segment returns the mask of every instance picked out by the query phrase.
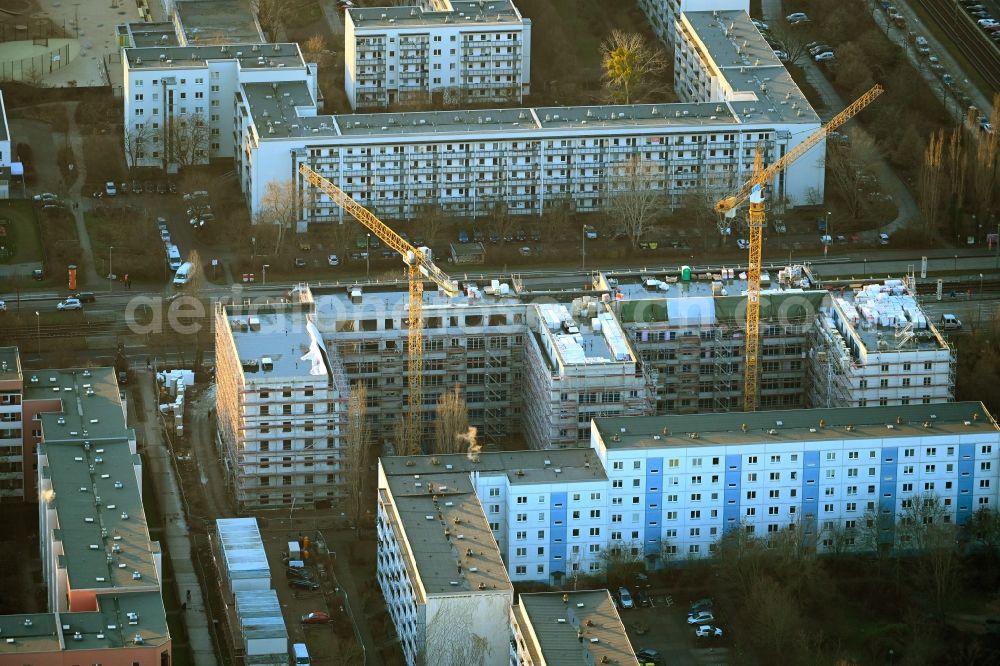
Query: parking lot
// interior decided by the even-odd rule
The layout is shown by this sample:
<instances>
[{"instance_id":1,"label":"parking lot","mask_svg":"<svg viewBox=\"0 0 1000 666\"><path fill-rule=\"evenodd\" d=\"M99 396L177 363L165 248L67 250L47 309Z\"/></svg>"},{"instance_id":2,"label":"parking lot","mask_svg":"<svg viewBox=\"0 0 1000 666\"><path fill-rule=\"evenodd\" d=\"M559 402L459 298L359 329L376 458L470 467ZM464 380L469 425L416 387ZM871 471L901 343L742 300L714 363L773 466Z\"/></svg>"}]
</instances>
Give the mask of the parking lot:
<instances>
[{"instance_id":1,"label":"parking lot","mask_svg":"<svg viewBox=\"0 0 1000 666\"><path fill-rule=\"evenodd\" d=\"M650 594L651 606L619 610L623 622L633 647L637 652L641 650L654 650L659 656L658 666L721 666L731 663L725 635L720 639L709 638L701 639L695 637L695 627L687 624L688 603L684 601L676 603L668 594ZM720 617L715 622L724 629L724 623Z\"/></svg>"}]
</instances>

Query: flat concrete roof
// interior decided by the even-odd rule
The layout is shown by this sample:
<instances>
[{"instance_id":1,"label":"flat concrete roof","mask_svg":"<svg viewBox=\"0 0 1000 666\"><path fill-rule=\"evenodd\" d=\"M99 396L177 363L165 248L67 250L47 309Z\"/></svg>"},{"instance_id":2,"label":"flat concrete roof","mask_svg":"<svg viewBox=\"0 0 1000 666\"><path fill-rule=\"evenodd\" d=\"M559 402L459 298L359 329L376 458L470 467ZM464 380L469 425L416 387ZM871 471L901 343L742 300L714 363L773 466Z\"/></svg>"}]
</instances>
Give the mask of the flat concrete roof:
<instances>
[{"instance_id":1,"label":"flat concrete roof","mask_svg":"<svg viewBox=\"0 0 1000 666\"><path fill-rule=\"evenodd\" d=\"M251 10L247 0L176 0L174 10L177 21L185 39L188 44L241 44L262 43L266 41L265 37Z\"/></svg>"},{"instance_id":2,"label":"flat concrete roof","mask_svg":"<svg viewBox=\"0 0 1000 666\"><path fill-rule=\"evenodd\" d=\"M296 43L269 43L260 45L254 50L255 45L203 45L131 48L124 49L125 57L130 69L175 69L207 66L207 61L218 60L236 60L241 68L256 69L286 67L305 67L305 63Z\"/></svg>"},{"instance_id":3,"label":"flat concrete roof","mask_svg":"<svg viewBox=\"0 0 1000 666\"><path fill-rule=\"evenodd\" d=\"M789 123L819 123L819 117L765 39L745 11L691 11L682 13L681 22L686 22L704 46L711 61L710 67L728 83L734 94L748 93L749 99L731 102L733 110L744 122L760 122L764 120Z\"/></svg>"},{"instance_id":4,"label":"flat concrete roof","mask_svg":"<svg viewBox=\"0 0 1000 666\"><path fill-rule=\"evenodd\" d=\"M468 594L494 593L498 590L512 590L497 544L468 474L444 473L395 475L389 479L389 488L423 588L427 595L456 593L460 591Z\"/></svg>"},{"instance_id":5,"label":"flat concrete roof","mask_svg":"<svg viewBox=\"0 0 1000 666\"><path fill-rule=\"evenodd\" d=\"M537 643L529 646L536 663L557 664L600 664L605 663L637 666L638 662L621 619L608 590L532 593L519 594L520 615L528 620ZM522 635L527 639L528 632L522 629Z\"/></svg>"},{"instance_id":6,"label":"flat concrete roof","mask_svg":"<svg viewBox=\"0 0 1000 666\"><path fill-rule=\"evenodd\" d=\"M159 584L135 468L139 457L132 454L128 439L121 439L90 442L45 442L42 446L48 461L48 475L52 483L52 496L46 499L55 507L59 520L59 535L64 551L63 556L71 589L80 590L109 588L158 589Z\"/></svg>"},{"instance_id":7,"label":"flat concrete roof","mask_svg":"<svg viewBox=\"0 0 1000 666\"><path fill-rule=\"evenodd\" d=\"M297 311L288 312L228 315L227 319L239 359L243 365L245 378L248 384L258 382L269 383L281 378L314 379L325 384L329 375L329 370L322 355L316 356L317 352L325 348L323 337L305 313Z\"/></svg>"},{"instance_id":8,"label":"flat concrete roof","mask_svg":"<svg viewBox=\"0 0 1000 666\"><path fill-rule=\"evenodd\" d=\"M60 640L61 630L53 613L33 613L25 614L0 615L0 655L48 652L54 652L62 649Z\"/></svg>"},{"instance_id":9,"label":"flat concrete roof","mask_svg":"<svg viewBox=\"0 0 1000 666\"><path fill-rule=\"evenodd\" d=\"M914 437L999 433L1000 428L981 402L969 401L923 405L832 408L658 416L654 417L607 417L594 419L594 425L608 450L731 445L770 443L820 442L830 440Z\"/></svg>"},{"instance_id":10,"label":"flat concrete roof","mask_svg":"<svg viewBox=\"0 0 1000 666\"><path fill-rule=\"evenodd\" d=\"M62 406L60 410L41 414L44 441L82 441L86 438L93 440L126 437L128 432L122 401L114 369L106 367L29 371L24 378L24 400L59 400Z\"/></svg>"},{"instance_id":11,"label":"flat concrete roof","mask_svg":"<svg viewBox=\"0 0 1000 666\"><path fill-rule=\"evenodd\" d=\"M170 47L179 45L175 25L170 22L145 23L135 22L123 26L131 40L131 46L140 48L147 47Z\"/></svg>"},{"instance_id":12,"label":"flat concrete roof","mask_svg":"<svg viewBox=\"0 0 1000 666\"><path fill-rule=\"evenodd\" d=\"M18 347L0 347L0 381L20 381L22 374Z\"/></svg>"},{"instance_id":13,"label":"flat concrete roof","mask_svg":"<svg viewBox=\"0 0 1000 666\"><path fill-rule=\"evenodd\" d=\"M901 279L888 279L880 282L861 284L837 291L831 292L838 315L838 329L842 336L853 334L869 354L884 351L915 351L948 350L948 345L937 332L933 322L929 320L917 298L912 295ZM912 325L912 338L897 337L897 330L908 325Z\"/></svg>"},{"instance_id":14,"label":"flat concrete roof","mask_svg":"<svg viewBox=\"0 0 1000 666\"><path fill-rule=\"evenodd\" d=\"M538 451L534 450L480 453L477 459L473 460L466 454L442 454L430 456L394 456L381 458L380 462L387 476L441 474L446 472L466 476L472 473L506 475L512 484L531 484L579 481L605 481L607 477L602 464L592 448L578 448Z\"/></svg>"},{"instance_id":15,"label":"flat concrete roof","mask_svg":"<svg viewBox=\"0 0 1000 666\"><path fill-rule=\"evenodd\" d=\"M412 5L387 7L353 8L348 10L351 18L357 28L407 28L451 25L457 28L474 28L521 23L521 16L511 0L437 0L437 5L445 8L440 10L426 11L414 0Z\"/></svg>"},{"instance_id":16,"label":"flat concrete roof","mask_svg":"<svg viewBox=\"0 0 1000 666\"><path fill-rule=\"evenodd\" d=\"M311 107L316 103L308 86L305 81L282 82L276 85L269 83L251 83L243 84L242 91L256 123L257 130L261 139L268 139L298 135L303 126L296 107Z\"/></svg>"}]
</instances>

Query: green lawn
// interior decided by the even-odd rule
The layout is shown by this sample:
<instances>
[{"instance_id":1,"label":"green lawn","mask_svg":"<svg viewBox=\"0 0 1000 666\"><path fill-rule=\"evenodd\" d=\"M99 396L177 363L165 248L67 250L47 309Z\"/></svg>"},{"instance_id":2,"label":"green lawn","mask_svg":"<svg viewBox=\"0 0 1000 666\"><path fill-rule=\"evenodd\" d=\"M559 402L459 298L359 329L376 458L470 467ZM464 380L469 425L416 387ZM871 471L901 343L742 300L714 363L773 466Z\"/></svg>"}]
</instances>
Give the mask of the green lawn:
<instances>
[{"instance_id":1,"label":"green lawn","mask_svg":"<svg viewBox=\"0 0 1000 666\"><path fill-rule=\"evenodd\" d=\"M41 248L38 229L30 201L16 200L7 200L6 205L0 206L0 263L7 264L14 264L41 261Z\"/></svg>"}]
</instances>

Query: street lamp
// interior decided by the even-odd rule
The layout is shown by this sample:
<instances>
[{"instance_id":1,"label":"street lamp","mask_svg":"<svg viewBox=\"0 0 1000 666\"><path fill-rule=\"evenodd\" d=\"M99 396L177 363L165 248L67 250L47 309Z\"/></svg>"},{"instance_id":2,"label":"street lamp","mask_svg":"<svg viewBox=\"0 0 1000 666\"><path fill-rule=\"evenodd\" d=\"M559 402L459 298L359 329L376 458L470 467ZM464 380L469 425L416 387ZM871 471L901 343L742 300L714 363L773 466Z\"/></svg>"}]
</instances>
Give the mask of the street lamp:
<instances>
[{"instance_id":1,"label":"street lamp","mask_svg":"<svg viewBox=\"0 0 1000 666\"><path fill-rule=\"evenodd\" d=\"M370 243L371 235L372 234L368 233L366 239L366 279L370 278Z\"/></svg>"},{"instance_id":2,"label":"street lamp","mask_svg":"<svg viewBox=\"0 0 1000 666\"><path fill-rule=\"evenodd\" d=\"M113 246L109 246L109 261L108 268L109 292L113 290L113 282L112 277L113 273L112 266L112 256Z\"/></svg>"},{"instance_id":3,"label":"street lamp","mask_svg":"<svg viewBox=\"0 0 1000 666\"><path fill-rule=\"evenodd\" d=\"M41 349L40 340L41 340L40 333L40 313L37 311L35 311L36 319L36 328L37 350L40 357L41 352L40 349Z\"/></svg>"},{"instance_id":4,"label":"street lamp","mask_svg":"<svg viewBox=\"0 0 1000 666\"><path fill-rule=\"evenodd\" d=\"M586 253L585 249L586 243L586 224L581 229L582 244L581 255L581 270L585 270L585 259Z\"/></svg>"},{"instance_id":5,"label":"street lamp","mask_svg":"<svg viewBox=\"0 0 1000 666\"><path fill-rule=\"evenodd\" d=\"M983 273L979 273L980 285L980 296L982 296L983 290Z\"/></svg>"},{"instance_id":6,"label":"street lamp","mask_svg":"<svg viewBox=\"0 0 1000 666\"><path fill-rule=\"evenodd\" d=\"M263 285L266 285L266 272L269 267L269 265L267 264L263 264L262 266L263 278Z\"/></svg>"},{"instance_id":7,"label":"street lamp","mask_svg":"<svg viewBox=\"0 0 1000 666\"><path fill-rule=\"evenodd\" d=\"M251 264L250 271L253 272L255 268L256 244L256 240L255 236L251 236L252 251Z\"/></svg>"}]
</instances>

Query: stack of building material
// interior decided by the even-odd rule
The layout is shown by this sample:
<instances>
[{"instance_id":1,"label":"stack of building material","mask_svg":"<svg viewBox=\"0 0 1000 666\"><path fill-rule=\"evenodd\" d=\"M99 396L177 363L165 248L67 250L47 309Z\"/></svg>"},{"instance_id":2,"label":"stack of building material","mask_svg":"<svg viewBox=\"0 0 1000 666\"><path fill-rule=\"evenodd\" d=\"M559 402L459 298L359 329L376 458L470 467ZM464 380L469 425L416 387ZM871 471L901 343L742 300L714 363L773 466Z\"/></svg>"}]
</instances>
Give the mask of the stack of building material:
<instances>
[{"instance_id":1,"label":"stack of building material","mask_svg":"<svg viewBox=\"0 0 1000 666\"><path fill-rule=\"evenodd\" d=\"M217 529L224 567L226 571L228 587L231 593L248 590L266 590L271 587L270 572L259 529L255 518L236 518L234 519L217 519Z\"/></svg>"},{"instance_id":2,"label":"stack of building material","mask_svg":"<svg viewBox=\"0 0 1000 666\"><path fill-rule=\"evenodd\" d=\"M261 666L282 666L288 662L288 636L277 594L273 589L265 590L244 590L235 592L235 608L246 655L245 663Z\"/></svg>"}]
</instances>

